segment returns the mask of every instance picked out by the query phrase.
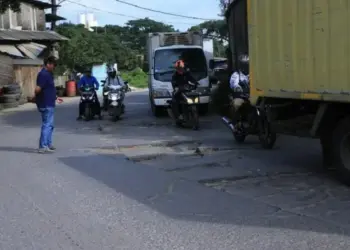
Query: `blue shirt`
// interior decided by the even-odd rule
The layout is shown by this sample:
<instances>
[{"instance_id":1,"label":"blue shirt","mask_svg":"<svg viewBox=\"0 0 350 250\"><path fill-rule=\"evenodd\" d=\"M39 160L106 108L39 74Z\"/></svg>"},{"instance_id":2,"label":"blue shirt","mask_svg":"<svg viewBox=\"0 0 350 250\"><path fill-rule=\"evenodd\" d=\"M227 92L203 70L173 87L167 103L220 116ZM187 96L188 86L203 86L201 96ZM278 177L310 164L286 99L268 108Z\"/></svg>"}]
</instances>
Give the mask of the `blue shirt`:
<instances>
[{"instance_id":1,"label":"blue shirt","mask_svg":"<svg viewBox=\"0 0 350 250\"><path fill-rule=\"evenodd\" d=\"M94 76L86 76L84 75L80 80L78 83L78 87L79 89L84 86L90 86L92 88L99 89L99 84L97 80Z\"/></svg>"},{"instance_id":2,"label":"blue shirt","mask_svg":"<svg viewBox=\"0 0 350 250\"><path fill-rule=\"evenodd\" d=\"M36 103L38 108L42 108L55 107L56 101L56 90L54 82L54 78L52 73L43 68L38 74L37 79L37 84L41 89L40 93L36 95Z\"/></svg>"}]
</instances>

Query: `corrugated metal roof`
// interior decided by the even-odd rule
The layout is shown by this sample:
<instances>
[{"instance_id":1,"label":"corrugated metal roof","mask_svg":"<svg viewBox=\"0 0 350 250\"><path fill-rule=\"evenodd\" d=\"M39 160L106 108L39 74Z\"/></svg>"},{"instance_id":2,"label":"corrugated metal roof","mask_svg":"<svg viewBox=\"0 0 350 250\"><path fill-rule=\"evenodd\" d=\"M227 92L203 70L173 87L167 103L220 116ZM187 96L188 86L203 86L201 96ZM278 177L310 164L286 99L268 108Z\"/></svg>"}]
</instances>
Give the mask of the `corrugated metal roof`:
<instances>
[{"instance_id":1,"label":"corrugated metal roof","mask_svg":"<svg viewBox=\"0 0 350 250\"><path fill-rule=\"evenodd\" d=\"M0 41L61 41L68 40L68 38L64 37L53 31L36 31L16 30L1 30L0 28Z\"/></svg>"},{"instance_id":2,"label":"corrugated metal roof","mask_svg":"<svg viewBox=\"0 0 350 250\"><path fill-rule=\"evenodd\" d=\"M21 44L17 45L17 48L26 56L32 59L37 59L37 58L43 51L46 47L47 46L39 44L33 43L27 43L25 44Z\"/></svg>"},{"instance_id":3,"label":"corrugated metal roof","mask_svg":"<svg viewBox=\"0 0 350 250\"><path fill-rule=\"evenodd\" d=\"M21 52L13 45L0 45L0 52L3 53L13 56L25 58Z\"/></svg>"}]
</instances>

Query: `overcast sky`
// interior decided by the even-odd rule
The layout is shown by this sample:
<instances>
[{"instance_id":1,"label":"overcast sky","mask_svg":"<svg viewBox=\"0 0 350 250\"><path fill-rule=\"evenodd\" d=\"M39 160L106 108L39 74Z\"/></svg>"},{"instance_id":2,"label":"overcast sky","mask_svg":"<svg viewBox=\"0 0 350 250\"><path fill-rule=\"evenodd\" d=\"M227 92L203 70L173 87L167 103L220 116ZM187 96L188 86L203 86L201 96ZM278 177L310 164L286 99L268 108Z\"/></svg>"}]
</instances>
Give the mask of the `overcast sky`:
<instances>
[{"instance_id":1,"label":"overcast sky","mask_svg":"<svg viewBox=\"0 0 350 250\"><path fill-rule=\"evenodd\" d=\"M140 18L148 17L154 20L173 25L174 27L182 31L203 21L165 15L140 9L117 2L114 0L72 0L68 0L62 4L62 6L59 10L59 15L74 23L78 22L80 13L90 12L94 13L96 19L99 25L111 24L122 25L134 18L118 16L101 11L94 10L70 2L75 2L92 7L112 12L122 13L129 16ZM124 0L126 1L141 6L163 11L190 16L212 19L216 19L220 18L218 15L219 11L218 0L141 0Z\"/></svg>"}]
</instances>

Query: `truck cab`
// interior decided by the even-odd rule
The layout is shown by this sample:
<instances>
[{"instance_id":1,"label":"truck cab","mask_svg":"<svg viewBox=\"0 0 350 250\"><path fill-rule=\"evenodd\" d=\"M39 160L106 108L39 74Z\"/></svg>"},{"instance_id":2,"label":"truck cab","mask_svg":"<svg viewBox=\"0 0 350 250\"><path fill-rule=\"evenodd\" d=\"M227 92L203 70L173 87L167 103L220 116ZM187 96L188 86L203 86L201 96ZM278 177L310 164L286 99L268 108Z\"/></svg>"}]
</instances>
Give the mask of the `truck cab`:
<instances>
[{"instance_id":1,"label":"truck cab","mask_svg":"<svg viewBox=\"0 0 350 250\"><path fill-rule=\"evenodd\" d=\"M192 75L199 83L198 90L201 94L200 99L200 108L205 112L208 108L210 96L210 91L209 76L208 72L209 68L207 59L203 49L203 40L200 34L194 34L190 32L178 33L163 33L149 34L148 46L149 58L148 57L149 65L149 95L152 112L155 116L159 116L166 105L167 107L167 101L171 99L172 92L173 90L171 82L175 70L174 66L176 61L180 59L184 61L186 69L190 71Z\"/></svg>"}]
</instances>

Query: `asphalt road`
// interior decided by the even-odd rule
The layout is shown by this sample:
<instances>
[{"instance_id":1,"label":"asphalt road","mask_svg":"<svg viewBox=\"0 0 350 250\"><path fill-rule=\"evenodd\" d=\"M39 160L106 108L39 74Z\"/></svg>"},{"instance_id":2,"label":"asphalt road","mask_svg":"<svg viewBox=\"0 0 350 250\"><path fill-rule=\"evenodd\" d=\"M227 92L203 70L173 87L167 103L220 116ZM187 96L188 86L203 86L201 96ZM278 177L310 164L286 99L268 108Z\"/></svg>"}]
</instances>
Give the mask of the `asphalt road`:
<instances>
[{"instance_id":1,"label":"asphalt road","mask_svg":"<svg viewBox=\"0 0 350 250\"><path fill-rule=\"evenodd\" d=\"M270 151L261 150L256 138L252 137L243 145L236 145L230 134L217 117L211 116L201 117L202 130L198 131L182 130L174 127L168 118L155 119L150 115L146 93L134 93L127 97L127 112L123 120L114 123L106 118L102 121L76 122L77 106L76 100L68 101L57 109L56 118L55 144L58 149L54 155L39 155L35 151L38 141L40 120L38 113L30 105L0 115L1 138L0 143L0 250L20 249L31 250L81 249L178 250L263 250L350 249L350 198L349 189L339 184L328 174L321 171L320 149L317 141L280 136L276 148Z\"/></svg>"}]
</instances>

